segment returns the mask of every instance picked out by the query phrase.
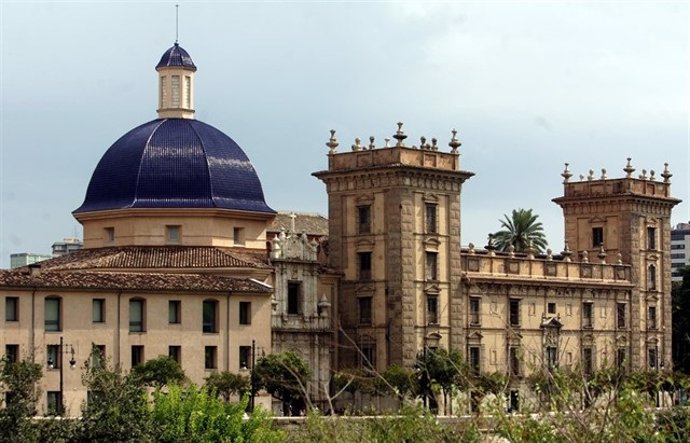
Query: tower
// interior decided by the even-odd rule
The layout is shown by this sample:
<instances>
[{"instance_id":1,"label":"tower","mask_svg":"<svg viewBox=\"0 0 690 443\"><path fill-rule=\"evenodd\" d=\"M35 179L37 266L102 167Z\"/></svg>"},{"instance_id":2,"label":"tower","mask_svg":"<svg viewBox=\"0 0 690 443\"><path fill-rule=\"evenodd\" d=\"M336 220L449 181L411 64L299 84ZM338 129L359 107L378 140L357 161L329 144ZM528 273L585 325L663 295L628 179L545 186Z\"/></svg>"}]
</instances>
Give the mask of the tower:
<instances>
[{"instance_id":1,"label":"tower","mask_svg":"<svg viewBox=\"0 0 690 443\"><path fill-rule=\"evenodd\" d=\"M588 177L577 182L569 181L572 176L567 163L564 173L564 195L552 200L563 208L566 240L571 249L581 254L592 256L603 250L610 255L618 256L622 262L631 265L631 281L634 286L629 308L631 329L631 355L629 359L637 369L657 369L671 362L671 266L670 253L671 209L681 201L671 197L670 182L671 174L666 163L661 176L663 181L657 181L654 171L644 171L637 177L632 177L635 170L628 159L624 178L609 179L604 169L598 179L591 169Z\"/></svg>"},{"instance_id":2,"label":"tower","mask_svg":"<svg viewBox=\"0 0 690 443\"><path fill-rule=\"evenodd\" d=\"M419 146L406 146L402 123L398 123L394 146L376 147L374 137L366 147L357 139L350 152L338 153L335 131L331 132L328 170L313 173L326 184L329 201L329 265L343 273L338 302L339 318L334 319L335 327L340 327L338 366L342 368L360 365L381 369L392 364L413 366L417 352L425 346L461 349L463 344L461 318L463 304L459 290L460 274L460 193L462 184L474 174L459 169L459 143L454 130L449 152L440 152L435 138L430 145L423 136Z\"/></svg>"}]
</instances>

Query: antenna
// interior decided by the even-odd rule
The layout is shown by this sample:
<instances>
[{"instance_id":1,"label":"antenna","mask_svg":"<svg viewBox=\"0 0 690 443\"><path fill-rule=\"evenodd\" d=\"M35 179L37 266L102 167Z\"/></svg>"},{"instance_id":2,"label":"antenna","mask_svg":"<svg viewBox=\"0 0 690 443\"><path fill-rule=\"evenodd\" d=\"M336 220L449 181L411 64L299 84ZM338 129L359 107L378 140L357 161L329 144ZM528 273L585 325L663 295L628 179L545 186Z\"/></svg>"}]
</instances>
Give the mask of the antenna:
<instances>
[{"instance_id":1,"label":"antenna","mask_svg":"<svg viewBox=\"0 0 690 443\"><path fill-rule=\"evenodd\" d=\"M177 4L175 5L176 11L176 37L175 42L177 45L179 38L179 4Z\"/></svg>"}]
</instances>

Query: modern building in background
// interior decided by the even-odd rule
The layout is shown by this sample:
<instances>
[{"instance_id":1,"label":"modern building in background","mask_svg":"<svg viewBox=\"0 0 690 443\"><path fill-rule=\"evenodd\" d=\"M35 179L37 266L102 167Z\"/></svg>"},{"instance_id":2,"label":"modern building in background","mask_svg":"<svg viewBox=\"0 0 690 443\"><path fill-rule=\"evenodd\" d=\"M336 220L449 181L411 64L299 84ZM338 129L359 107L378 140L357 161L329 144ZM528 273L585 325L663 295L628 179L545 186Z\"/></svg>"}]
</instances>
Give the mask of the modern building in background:
<instances>
[{"instance_id":1,"label":"modern building in background","mask_svg":"<svg viewBox=\"0 0 690 443\"><path fill-rule=\"evenodd\" d=\"M79 238L73 237L66 237L61 241L55 242L52 246L53 257L60 257L67 254L80 250L83 246L83 242Z\"/></svg>"},{"instance_id":2,"label":"modern building in background","mask_svg":"<svg viewBox=\"0 0 690 443\"><path fill-rule=\"evenodd\" d=\"M679 271L680 269L690 265L690 223L679 223L671 232L671 257L672 279L674 281L682 281L682 276Z\"/></svg>"},{"instance_id":3,"label":"modern building in background","mask_svg":"<svg viewBox=\"0 0 690 443\"><path fill-rule=\"evenodd\" d=\"M10 267L11 269L36 263L45 260L52 258L53 256L49 254L28 253L14 253L10 255Z\"/></svg>"},{"instance_id":4,"label":"modern building in background","mask_svg":"<svg viewBox=\"0 0 690 443\"><path fill-rule=\"evenodd\" d=\"M629 159L620 178L590 175L575 182L567 166L563 173L563 193L553 201L564 209L565 236L563 251L497 251L490 237L486 246L461 248L461 186L475 174L460 168L460 143L454 130L446 149L435 138L408 145L400 122L391 146L362 145L358 139L348 152L339 152L334 130L330 133L327 169L313 174L325 184L330 216L275 211L266 204L260 180L243 149L220 130L194 119L194 62L176 42L158 62L158 118L130 130L107 150L93 172L83 204L72 213L83 226L83 248L34 265L0 272L1 347L10 359L28 357L45 364L39 411L48 414L64 402L66 414L76 415L87 396L79 371L68 368L73 360L78 368L95 350L126 370L162 354L178 360L192 382L199 384L213 371L245 372L260 354L291 350L307 360L313 374L305 390L320 407L326 407L333 373L348 368L382 371L392 364L413 367L419 354L441 348L461 351L474 375L498 372L509 376L511 407L519 408L520 399L534 395L526 384L527 375L545 368L567 367L587 375L603 367L658 370L671 363L671 210L679 201L671 196L671 172L635 175ZM65 251L79 243L68 239L57 246ZM264 393L257 401L271 407L271 399Z\"/></svg>"}]
</instances>

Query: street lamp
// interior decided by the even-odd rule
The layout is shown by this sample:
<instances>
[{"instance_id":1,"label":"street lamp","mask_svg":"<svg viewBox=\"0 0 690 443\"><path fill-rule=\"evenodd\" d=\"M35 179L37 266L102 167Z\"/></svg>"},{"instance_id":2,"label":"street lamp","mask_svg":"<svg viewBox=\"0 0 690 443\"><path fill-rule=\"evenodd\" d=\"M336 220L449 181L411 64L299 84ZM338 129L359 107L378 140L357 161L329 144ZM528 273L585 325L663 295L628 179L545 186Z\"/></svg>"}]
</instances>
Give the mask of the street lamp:
<instances>
[{"instance_id":1,"label":"street lamp","mask_svg":"<svg viewBox=\"0 0 690 443\"><path fill-rule=\"evenodd\" d=\"M70 353L70 358L69 362L71 370L72 369L76 368L75 351L71 344L65 344L62 335L60 339L57 353L59 374L59 390L56 408L56 412L59 416L63 415L64 411L63 395L64 391L64 374L63 370L64 362L64 354L68 352ZM50 355L47 362L49 369L54 369L56 362L55 363Z\"/></svg>"}]
</instances>

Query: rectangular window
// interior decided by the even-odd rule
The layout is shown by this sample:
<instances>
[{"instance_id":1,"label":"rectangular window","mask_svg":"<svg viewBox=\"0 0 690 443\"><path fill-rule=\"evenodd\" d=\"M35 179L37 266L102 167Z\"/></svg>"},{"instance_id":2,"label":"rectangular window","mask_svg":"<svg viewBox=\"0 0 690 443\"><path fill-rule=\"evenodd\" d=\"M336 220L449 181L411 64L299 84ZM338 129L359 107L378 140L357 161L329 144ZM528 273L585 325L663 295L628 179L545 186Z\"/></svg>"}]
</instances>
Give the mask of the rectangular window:
<instances>
[{"instance_id":1,"label":"rectangular window","mask_svg":"<svg viewBox=\"0 0 690 443\"><path fill-rule=\"evenodd\" d=\"M521 376L521 367L519 353L519 347L509 347L509 357L510 373L515 376Z\"/></svg>"},{"instance_id":2,"label":"rectangular window","mask_svg":"<svg viewBox=\"0 0 690 443\"><path fill-rule=\"evenodd\" d=\"M207 300L203 302L203 325L202 329L204 333L218 333L217 321L218 307L218 302L214 300Z\"/></svg>"},{"instance_id":3,"label":"rectangular window","mask_svg":"<svg viewBox=\"0 0 690 443\"><path fill-rule=\"evenodd\" d=\"M359 277L358 275L359 280L371 280L372 276L372 271L371 273L372 267L371 258L372 252L359 252L358 255L358 261Z\"/></svg>"},{"instance_id":4,"label":"rectangular window","mask_svg":"<svg viewBox=\"0 0 690 443\"><path fill-rule=\"evenodd\" d=\"M92 300L92 323L101 323L105 322L105 299L97 298Z\"/></svg>"},{"instance_id":5,"label":"rectangular window","mask_svg":"<svg viewBox=\"0 0 690 443\"><path fill-rule=\"evenodd\" d=\"M167 226L166 227L166 243L171 244L175 244L179 243L180 239L180 226L178 225L169 225Z\"/></svg>"},{"instance_id":6,"label":"rectangular window","mask_svg":"<svg viewBox=\"0 0 690 443\"><path fill-rule=\"evenodd\" d=\"M190 76L186 76L184 77L185 83L185 89L184 93L185 101L185 106L187 109L191 109L191 78Z\"/></svg>"},{"instance_id":7,"label":"rectangular window","mask_svg":"<svg viewBox=\"0 0 690 443\"><path fill-rule=\"evenodd\" d=\"M101 368L106 360L106 345L94 345L92 349L92 353L91 358L92 367L97 368Z\"/></svg>"},{"instance_id":8,"label":"rectangular window","mask_svg":"<svg viewBox=\"0 0 690 443\"><path fill-rule=\"evenodd\" d=\"M179 364L181 364L181 346L173 345L168 347L168 356Z\"/></svg>"},{"instance_id":9,"label":"rectangular window","mask_svg":"<svg viewBox=\"0 0 690 443\"><path fill-rule=\"evenodd\" d=\"M549 346L551 347L546 347L546 363L548 368L551 369L557 368L558 364L557 348L555 347Z\"/></svg>"},{"instance_id":10,"label":"rectangular window","mask_svg":"<svg viewBox=\"0 0 690 443\"><path fill-rule=\"evenodd\" d=\"M547 306L547 313L552 315L556 314L556 303L548 303Z\"/></svg>"},{"instance_id":11,"label":"rectangular window","mask_svg":"<svg viewBox=\"0 0 690 443\"><path fill-rule=\"evenodd\" d=\"M620 368L626 367L627 363L627 356L626 349L624 348L618 348L616 352L616 366Z\"/></svg>"},{"instance_id":12,"label":"rectangular window","mask_svg":"<svg viewBox=\"0 0 690 443\"><path fill-rule=\"evenodd\" d=\"M654 265L650 265L648 268L648 289L651 290L656 290L656 269Z\"/></svg>"},{"instance_id":13,"label":"rectangular window","mask_svg":"<svg viewBox=\"0 0 690 443\"><path fill-rule=\"evenodd\" d=\"M18 321L19 317L18 318L19 297L5 297L5 320L9 322L13 322Z\"/></svg>"},{"instance_id":14,"label":"rectangular window","mask_svg":"<svg viewBox=\"0 0 690 443\"><path fill-rule=\"evenodd\" d=\"M61 331L61 300L58 298L45 298L45 306L44 321L45 331Z\"/></svg>"},{"instance_id":15,"label":"rectangular window","mask_svg":"<svg viewBox=\"0 0 690 443\"><path fill-rule=\"evenodd\" d=\"M141 332L145 331L145 326L144 322L145 314L145 304L144 300L138 299L134 299L129 301L129 332Z\"/></svg>"},{"instance_id":16,"label":"rectangular window","mask_svg":"<svg viewBox=\"0 0 690 443\"><path fill-rule=\"evenodd\" d=\"M177 324L181 323L181 300L169 300L168 304L169 310L169 316L168 320L169 324Z\"/></svg>"},{"instance_id":17,"label":"rectangular window","mask_svg":"<svg viewBox=\"0 0 690 443\"><path fill-rule=\"evenodd\" d=\"M583 360L582 367L584 375L588 376L593 374L594 369L593 354L593 349L586 346L583 350Z\"/></svg>"},{"instance_id":18,"label":"rectangular window","mask_svg":"<svg viewBox=\"0 0 690 443\"><path fill-rule=\"evenodd\" d=\"M17 344L6 344L5 347L5 356L6 360L10 363L16 363L19 359L19 345Z\"/></svg>"},{"instance_id":19,"label":"rectangular window","mask_svg":"<svg viewBox=\"0 0 690 443\"><path fill-rule=\"evenodd\" d=\"M239 361L241 369L251 369L251 346L239 346Z\"/></svg>"},{"instance_id":20,"label":"rectangular window","mask_svg":"<svg viewBox=\"0 0 690 443\"><path fill-rule=\"evenodd\" d=\"M46 350L46 364L48 369L56 369L60 367L60 345L47 345Z\"/></svg>"},{"instance_id":21,"label":"rectangular window","mask_svg":"<svg viewBox=\"0 0 690 443\"><path fill-rule=\"evenodd\" d=\"M656 306L649 306L648 309L648 314L647 318L648 322L648 329L657 329L657 317Z\"/></svg>"},{"instance_id":22,"label":"rectangular window","mask_svg":"<svg viewBox=\"0 0 690 443\"><path fill-rule=\"evenodd\" d=\"M594 310L593 303L585 302L587 303L583 303L582 312L582 322L583 328L593 328L594 318Z\"/></svg>"},{"instance_id":23,"label":"rectangular window","mask_svg":"<svg viewBox=\"0 0 690 443\"><path fill-rule=\"evenodd\" d=\"M140 345L132 345L131 348L131 367L133 368L143 363L144 361L144 346Z\"/></svg>"},{"instance_id":24,"label":"rectangular window","mask_svg":"<svg viewBox=\"0 0 690 443\"><path fill-rule=\"evenodd\" d=\"M106 227L105 229L104 227L104 232L105 242L108 243L113 243L115 239L115 232L114 227Z\"/></svg>"},{"instance_id":25,"label":"rectangular window","mask_svg":"<svg viewBox=\"0 0 690 443\"><path fill-rule=\"evenodd\" d=\"M233 227L233 239L234 245L239 246L243 246L245 245L245 241L244 228L239 227L235 227L234 229Z\"/></svg>"},{"instance_id":26,"label":"rectangular window","mask_svg":"<svg viewBox=\"0 0 690 443\"><path fill-rule=\"evenodd\" d=\"M603 227L596 227L592 228L592 244L593 248L599 248L604 242L604 232Z\"/></svg>"},{"instance_id":27,"label":"rectangular window","mask_svg":"<svg viewBox=\"0 0 690 443\"><path fill-rule=\"evenodd\" d=\"M287 313L291 315L296 315L300 313L301 304L301 300L302 286L301 282L288 282L288 300Z\"/></svg>"},{"instance_id":28,"label":"rectangular window","mask_svg":"<svg viewBox=\"0 0 690 443\"><path fill-rule=\"evenodd\" d=\"M371 206L358 206L358 234L367 234L371 233Z\"/></svg>"},{"instance_id":29,"label":"rectangular window","mask_svg":"<svg viewBox=\"0 0 690 443\"><path fill-rule=\"evenodd\" d=\"M217 369L217 346L205 346L205 369Z\"/></svg>"},{"instance_id":30,"label":"rectangular window","mask_svg":"<svg viewBox=\"0 0 690 443\"><path fill-rule=\"evenodd\" d=\"M366 343L361 345L361 367L368 369L376 369L376 345L373 343Z\"/></svg>"},{"instance_id":31,"label":"rectangular window","mask_svg":"<svg viewBox=\"0 0 690 443\"><path fill-rule=\"evenodd\" d=\"M365 325L372 325L372 297L361 297L358 299L359 311L359 323Z\"/></svg>"},{"instance_id":32,"label":"rectangular window","mask_svg":"<svg viewBox=\"0 0 690 443\"><path fill-rule=\"evenodd\" d=\"M239 325L251 325L251 302L239 302Z\"/></svg>"},{"instance_id":33,"label":"rectangular window","mask_svg":"<svg viewBox=\"0 0 690 443\"><path fill-rule=\"evenodd\" d=\"M510 326L515 327L520 325L520 300L516 299L510 299L509 312L509 322Z\"/></svg>"},{"instance_id":34,"label":"rectangular window","mask_svg":"<svg viewBox=\"0 0 690 443\"><path fill-rule=\"evenodd\" d=\"M652 227L647 227L647 248L650 250L656 250L656 228Z\"/></svg>"},{"instance_id":35,"label":"rectangular window","mask_svg":"<svg viewBox=\"0 0 690 443\"><path fill-rule=\"evenodd\" d=\"M176 108L180 108L180 75L171 75L172 99L172 107Z\"/></svg>"},{"instance_id":36,"label":"rectangular window","mask_svg":"<svg viewBox=\"0 0 690 443\"><path fill-rule=\"evenodd\" d=\"M437 205L433 204L425 204L425 223L426 233L431 234L435 234L438 232L437 217Z\"/></svg>"},{"instance_id":37,"label":"rectangular window","mask_svg":"<svg viewBox=\"0 0 690 443\"><path fill-rule=\"evenodd\" d=\"M476 326L481 324L481 310L480 312L481 304L481 299L477 297L470 297L470 315L469 319L471 325Z\"/></svg>"},{"instance_id":38,"label":"rectangular window","mask_svg":"<svg viewBox=\"0 0 690 443\"><path fill-rule=\"evenodd\" d=\"M47 391L47 398L46 409L47 415L60 415L60 391Z\"/></svg>"},{"instance_id":39,"label":"rectangular window","mask_svg":"<svg viewBox=\"0 0 690 443\"><path fill-rule=\"evenodd\" d=\"M479 375L481 370L480 350L480 346L469 346L469 361L470 371L472 375Z\"/></svg>"},{"instance_id":40,"label":"rectangular window","mask_svg":"<svg viewBox=\"0 0 690 443\"><path fill-rule=\"evenodd\" d=\"M434 325L439 323L438 314L438 297L434 295L429 295L431 296L427 296L427 324L431 324Z\"/></svg>"},{"instance_id":41,"label":"rectangular window","mask_svg":"<svg viewBox=\"0 0 690 443\"><path fill-rule=\"evenodd\" d=\"M426 279L429 280L434 280L432 281L438 280L438 254L435 252L428 252L427 250L426 255L425 261L426 265Z\"/></svg>"},{"instance_id":42,"label":"rectangular window","mask_svg":"<svg viewBox=\"0 0 690 443\"><path fill-rule=\"evenodd\" d=\"M653 370L657 368L658 358L657 353L657 349L655 348L648 348L648 367Z\"/></svg>"},{"instance_id":43,"label":"rectangular window","mask_svg":"<svg viewBox=\"0 0 690 443\"><path fill-rule=\"evenodd\" d=\"M622 328L626 328L626 316L627 318L626 312L627 308L625 303L617 303L617 328L622 329Z\"/></svg>"}]
</instances>

